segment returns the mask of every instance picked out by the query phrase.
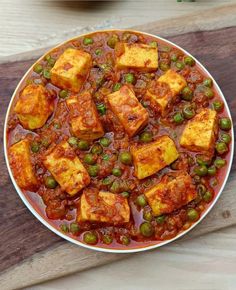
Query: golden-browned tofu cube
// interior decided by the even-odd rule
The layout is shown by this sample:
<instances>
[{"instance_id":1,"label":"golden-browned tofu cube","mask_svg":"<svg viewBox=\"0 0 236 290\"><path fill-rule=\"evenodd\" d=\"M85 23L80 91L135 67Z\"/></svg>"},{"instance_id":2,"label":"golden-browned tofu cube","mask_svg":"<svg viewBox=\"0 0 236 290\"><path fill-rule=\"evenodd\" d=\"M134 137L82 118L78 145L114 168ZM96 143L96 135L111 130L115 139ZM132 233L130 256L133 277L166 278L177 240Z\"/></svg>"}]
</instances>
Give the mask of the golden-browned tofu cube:
<instances>
[{"instance_id":1,"label":"golden-browned tofu cube","mask_svg":"<svg viewBox=\"0 0 236 290\"><path fill-rule=\"evenodd\" d=\"M80 160L76 155L74 151L66 141L62 141L61 143L50 149L46 154L43 159L44 166L49 170L61 187L62 189L72 196L79 192L82 189L90 183L90 177Z\"/></svg>"},{"instance_id":2,"label":"golden-browned tofu cube","mask_svg":"<svg viewBox=\"0 0 236 290\"><path fill-rule=\"evenodd\" d=\"M187 204L191 201L197 197L196 189L189 174L182 172L184 173L177 173L177 176L165 175L158 184L153 187L144 193L150 206L154 214L154 215L158 216L163 214L170 213L175 210Z\"/></svg>"},{"instance_id":3,"label":"golden-browned tofu cube","mask_svg":"<svg viewBox=\"0 0 236 290\"><path fill-rule=\"evenodd\" d=\"M136 69L140 71L153 71L157 69L158 67L158 52L157 47L153 47L149 45L137 43L126 43L120 42L116 45L115 49L116 53L116 65L118 69L131 68Z\"/></svg>"},{"instance_id":4,"label":"golden-browned tofu cube","mask_svg":"<svg viewBox=\"0 0 236 290\"><path fill-rule=\"evenodd\" d=\"M14 109L23 127L27 129L33 130L42 127L46 122L48 118L52 113L54 108L53 101L50 97L47 90L41 85L29 84L31 85L26 86L20 95Z\"/></svg>"},{"instance_id":5,"label":"golden-browned tofu cube","mask_svg":"<svg viewBox=\"0 0 236 290\"><path fill-rule=\"evenodd\" d=\"M69 110L71 130L73 134L79 138L87 140L93 140L99 138L104 135L104 131L101 123L99 119L98 113L95 105L89 92L85 92L78 96L73 96L69 97L66 101Z\"/></svg>"},{"instance_id":6,"label":"golden-browned tofu cube","mask_svg":"<svg viewBox=\"0 0 236 290\"><path fill-rule=\"evenodd\" d=\"M167 111L168 113L168 108L173 104L177 96L187 84L186 81L183 76L182 76L176 72L170 69L157 80L152 82L150 87L147 91L145 98L151 101L152 104L157 105L157 106L160 110L163 116Z\"/></svg>"},{"instance_id":7,"label":"golden-browned tofu cube","mask_svg":"<svg viewBox=\"0 0 236 290\"><path fill-rule=\"evenodd\" d=\"M180 141L180 145L192 151L199 152L213 151L214 147L215 140L218 128L217 115L216 111L206 108L199 112L194 118L188 121L181 136Z\"/></svg>"},{"instance_id":8,"label":"golden-browned tofu cube","mask_svg":"<svg viewBox=\"0 0 236 290\"><path fill-rule=\"evenodd\" d=\"M21 189L32 190L32 191L36 189L38 185L38 182L35 173L33 165L31 161L30 152L30 147L29 140L25 139L23 140L18 142L13 145L9 148L9 160L13 175L18 185Z\"/></svg>"},{"instance_id":9,"label":"golden-browned tofu cube","mask_svg":"<svg viewBox=\"0 0 236 290\"><path fill-rule=\"evenodd\" d=\"M167 136L162 136L153 142L139 146L131 146L131 153L133 157L134 169L134 174L138 179L142 179L147 177L159 171L176 160L179 155L173 140Z\"/></svg>"},{"instance_id":10,"label":"golden-browned tofu cube","mask_svg":"<svg viewBox=\"0 0 236 290\"><path fill-rule=\"evenodd\" d=\"M114 194L110 192L100 191L94 188L88 188L83 191L81 198L80 207L78 211L78 221L103 222L111 224L123 224L129 222L130 216L130 208L128 202L126 198L118 194Z\"/></svg>"},{"instance_id":11,"label":"golden-browned tofu cube","mask_svg":"<svg viewBox=\"0 0 236 290\"><path fill-rule=\"evenodd\" d=\"M81 50L71 48L67 48L64 52L58 59L55 64L51 71L51 82L55 85L63 89L68 89L74 92L79 92L87 76L92 65L92 59L90 54Z\"/></svg>"},{"instance_id":12,"label":"golden-browned tofu cube","mask_svg":"<svg viewBox=\"0 0 236 290\"><path fill-rule=\"evenodd\" d=\"M127 133L131 137L133 136L148 123L148 113L146 109L140 104L133 91L127 85L123 85L120 90L113 93L107 96L108 101L113 112L118 118Z\"/></svg>"}]
</instances>

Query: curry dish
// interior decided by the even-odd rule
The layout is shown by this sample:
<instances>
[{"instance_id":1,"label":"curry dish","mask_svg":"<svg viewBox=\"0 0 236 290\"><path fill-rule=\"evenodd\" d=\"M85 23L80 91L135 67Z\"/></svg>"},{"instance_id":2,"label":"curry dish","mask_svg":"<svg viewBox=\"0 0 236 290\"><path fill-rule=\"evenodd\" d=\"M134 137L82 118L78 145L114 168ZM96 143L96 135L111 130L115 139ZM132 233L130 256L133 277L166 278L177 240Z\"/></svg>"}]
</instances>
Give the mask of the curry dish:
<instances>
[{"instance_id":1,"label":"curry dish","mask_svg":"<svg viewBox=\"0 0 236 290\"><path fill-rule=\"evenodd\" d=\"M217 195L218 191L224 180L231 144L231 121L224 108L224 104L215 85L191 56L187 55L181 50L155 37L132 31L108 31L94 33L71 40L52 50L37 62L21 84L13 103L8 120L7 135L8 156L12 172L17 184L41 215L55 227L67 235L86 244L109 248L142 247L170 239L187 229L199 219Z\"/></svg>"}]
</instances>

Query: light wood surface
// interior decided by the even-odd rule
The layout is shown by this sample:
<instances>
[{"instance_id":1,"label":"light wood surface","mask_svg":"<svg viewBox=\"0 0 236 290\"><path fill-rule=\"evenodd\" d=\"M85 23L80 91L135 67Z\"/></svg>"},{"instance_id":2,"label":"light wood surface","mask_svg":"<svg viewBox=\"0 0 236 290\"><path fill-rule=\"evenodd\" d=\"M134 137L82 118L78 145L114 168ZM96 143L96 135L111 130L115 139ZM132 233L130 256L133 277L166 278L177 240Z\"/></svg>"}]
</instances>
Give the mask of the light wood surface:
<instances>
[{"instance_id":1,"label":"light wood surface","mask_svg":"<svg viewBox=\"0 0 236 290\"><path fill-rule=\"evenodd\" d=\"M154 285L159 285L160 289L171 289L171 283L166 279L161 279L166 273L173 273L173 279L183 285L186 278L186 274L189 274L193 261L196 261L193 270L187 279L186 288L181 287L175 289L203 289L227 289L233 289L234 276L231 269L235 267L236 263L236 252L234 238L236 237L235 228L232 227L226 231L222 231L217 234L210 234L203 238L190 241L178 242L159 250L148 253L136 255L128 260L119 262L99 269L84 272L69 278L40 286L32 287L28 289L78 289L78 282L80 285L80 289L103 289L108 286L111 289L144 289L148 283L148 279L155 283L150 285L150 289L156 289ZM18 268L14 268L1 279L2 285L1 289L12 289L19 286L28 285L30 279L37 278L36 282L44 281L46 279L56 277L95 266L115 260L119 258L123 258L123 255L107 255L103 257L104 254L87 251L83 252L83 256L78 252L78 248L72 245L63 243L50 252L46 251L39 254L34 258L29 260ZM233 199L227 195L228 199L225 204L218 203L219 209L217 214L212 216L212 221L218 223L217 219L222 220L223 209L227 208L231 204ZM103 287L99 288L92 283L88 283L91 277L97 277L98 281ZM227 218L227 223L232 224L236 218L235 211ZM146 268L142 267L145 277L141 278L137 273L140 269L139 264L146 265ZM203 223L196 229L198 233L204 233L205 227ZM228 184L229 188L236 188L233 178ZM113 273L120 273L121 279L117 280ZM215 277L214 284L209 283L212 274ZM223 278L222 280L219 275L214 274L213 269L218 273L222 272ZM130 284L136 278L137 286ZM209 224L209 230L215 229L213 225ZM154 271L156 264L158 267L158 274ZM204 278L199 278L198 274L205 274ZM199 21L199 17L195 23L202 25L201 21ZM179 22L174 20L174 29ZM195 279L196 284L191 284L191 279ZM215 21L216 25L221 24L221 21ZM54 261L63 261L62 265ZM208 267L201 267L204 262ZM25 273L30 274L27 280ZM124 271L126 268L134 270L128 271ZM165 21L160 23L160 29ZM229 18L232 22L236 18ZM114 286L114 279L118 282ZM179 262L182 265L179 270ZM194 236L195 231L190 235ZM216 260L221 262L216 264ZM222 286L226 284L228 288ZM90 260L91 264L87 265ZM212 267L215 262L216 266ZM147 273L144 269L148 269Z\"/></svg>"}]
</instances>

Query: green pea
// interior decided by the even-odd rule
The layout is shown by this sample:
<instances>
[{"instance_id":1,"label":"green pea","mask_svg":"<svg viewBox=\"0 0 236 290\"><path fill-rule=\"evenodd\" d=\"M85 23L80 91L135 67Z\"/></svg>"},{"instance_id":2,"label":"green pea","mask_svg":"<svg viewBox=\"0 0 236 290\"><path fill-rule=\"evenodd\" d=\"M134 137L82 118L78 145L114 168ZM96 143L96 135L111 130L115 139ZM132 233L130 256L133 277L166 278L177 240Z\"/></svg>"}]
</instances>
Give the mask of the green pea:
<instances>
[{"instance_id":1,"label":"green pea","mask_svg":"<svg viewBox=\"0 0 236 290\"><path fill-rule=\"evenodd\" d=\"M203 200L208 203L209 202L211 201L213 197L212 192L208 191L206 191L206 192L203 196Z\"/></svg>"},{"instance_id":2,"label":"green pea","mask_svg":"<svg viewBox=\"0 0 236 290\"><path fill-rule=\"evenodd\" d=\"M117 83L115 84L114 85L112 91L113 89L113 92L120 90L121 86L121 83Z\"/></svg>"},{"instance_id":3,"label":"green pea","mask_svg":"<svg viewBox=\"0 0 236 290\"><path fill-rule=\"evenodd\" d=\"M219 169L225 166L226 164L226 160L219 158L218 158L214 161L214 165L217 166L215 167Z\"/></svg>"},{"instance_id":4,"label":"green pea","mask_svg":"<svg viewBox=\"0 0 236 290\"><path fill-rule=\"evenodd\" d=\"M63 99L67 98L68 96L68 91L66 90L61 90L59 93L59 97Z\"/></svg>"},{"instance_id":5,"label":"green pea","mask_svg":"<svg viewBox=\"0 0 236 290\"><path fill-rule=\"evenodd\" d=\"M147 203L146 199L144 195L139 195L136 200L136 204L140 206L140 207L144 207L148 204Z\"/></svg>"},{"instance_id":6,"label":"green pea","mask_svg":"<svg viewBox=\"0 0 236 290\"><path fill-rule=\"evenodd\" d=\"M31 150L33 153L37 153L39 151L40 147L39 143L37 142L33 142L31 145Z\"/></svg>"},{"instance_id":7,"label":"green pea","mask_svg":"<svg viewBox=\"0 0 236 290\"><path fill-rule=\"evenodd\" d=\"M85 39L84 37L83 44L86 45L90 45L94 43L92 42L94 42L92 38L86 37Z\"/></svg>"},{"instance_id":8,"label":"green pea","mask_svg":"<svg viewBox=\"0 0 236 290\"><path fill-rule=\"evenodd\" d=\"M98 154L98 155L102 154L103 150L102 146L99 144L94 144L92 147L91 152L94 154Z\"/></svg>"},{"instance_id":9,"label":"green pea","mask_svg":"<svg viewBox=\"0 0 236 290\"><path fill-rule=\"evenodd\" d=\"M182 113L178 112L179 113L176 113L173 117L174 122L178 124L180 124L184 121L184 117L183 117Z\"/></svg>"},{"instance_id":10,"label":"green pea","mask_svg":"<svg viewBox=\"0 0 236 290\"><path fill-rule=\"evenodd\" d=\"M102 53L102 49L96 49L95 52L96 55L101 55Z\"/></svg>"},{"instance_id":11,"label":"green pea","mask_svg":"<svg viewBox=\"0 0 236 290\"><path fill-rule=\"evenodd\" d=\"M202 155L198 155L196 158L196 163L197 161L198 165L202 165L209 166L211 163L211 158L207 157L209 156Z\"/></svg>"},{"instance_id":12,"label":"green pea","mask_svg":"<svg viewBox=\"0 0 236 290\"><path fill-rule=\"evenodd\" d=\"M185 66L183 62L179 61L178 60L175 64L176 67L180 70L182 70Z\"/></svg>"},{"instance_id":13,"label":"green pea","mask_svg":"<svg viewBox=\"0 0 236 290\"><path fill-rule=\"evenodd\" d=\"M78 144L78 139L75 137L71 137L68 139L68 143L72 146L77 146Z\"/></svg>"},{"instance_id":14,"label":"green pea","mask_svg":"<svg viewBox=\"0 0 236 290\"><path fill-rule=\"evenodd\" d=\"M99 166L97 165L90 165L88 169L88 172L91 177L96 177L98 174L99 170Z\"/></svg>"},{"instance_id":15,"label":"green pea","mask_svg":"<svg viewBox=\"0 0 236 290\"><path fill-rule=\"evenodd\" d=\"M80 228L77 222L72 222L70 225L70 232L75 235L79 233L80 232Z\"/></svg>"},{"instance_id":16,"label":"green pea","mask_svg":"<svg viewBox=\"0 0 236 290\"><path fill-rule=\"evenodd\" d=\"M222 117L219 121L219 123L220 129L225 130L227 131L231 129L231 120L229 118L225 117L223 119Z\"/></svg>"},{"instance_id":17,"label":"green pea","mask_svg":"<svg viewBox=\"0 0 236 290\"><path fill-rule=\"evenodd\" d=\"M199 218L199 214L196 209L190 208L192 209L188 209L187 214L188 219L191 221L197 221Z\"/></svg>"},{"instance_id":18,"label":"green pea","mask_svg":"<svg viewBox=\"0 0 236 290\"><path fill-rule=\"evenodd\" d=\"M106 108L104 104L102 103L97 105L97 109L99 113L99 114L104 115L106 114Z\"/></svg>"},{"instance_id":19,"label":"green pea","mask_svg":"<svg viewBox=\"0 0 236 290\"><path fill-rule=\"evenodd\" d=\"M153 41L149 43L149 46L156 48L158 45L156 41Z\"/></svg>"},{"instance_id":20,"label":"green pea","mask_svg":"<svg viewBox=\"0 0 236 290\"><path fill-rule=\"evenodd\" d=\"M99 142L100 142L100 144L104 147L108 147L110 145L111 141L110 139L106 137L102 137Z\"/></svg>"},{"instance_id":21,"label":"green pea","mask_svg":"<svg viewBox=\"0 0 236 290\"><path fill-rule=\"evenodd\" d=\"M188 56L184 57L184 63L187 65L191 66L195 65L195 61L191 56Z\"/></svg>"},{"instance_id":22,"label":"green pea","mask_svg":"<svg viewBox=\"0 0 236 290\"><path fill-rule=\"evenodd\" d=\"M84 140L80 140L78 143L78 147L80 150L84 150L84 151L89 149L89 145L88 141Z\"/></svg>"},{"instance_id":23,"label":"green pea","mask_svg":"<svg viewBox=\"0 0 236 290\"><path fill-rule=\"evenodd\" d=\"M219 101L215 101L214 103L213 101L213 109L218 112L221 112L222 111L224 107L224 103Z\"/></svg>"},{"instance_id":24,"label":"green pea","mask_svg":"<svg viewBox=\"0 0 236 290\"><path fill-rule=\"evenodd\" d=\"M127 83L134 84L135 80L135 78L134 74L130 73L128 73L124 75L125 81Z\"/></svg>"},{"instance_id":25,"label":"green pea","mask_svg":"<svg viewBox=\"0 0 236 290\"><path fill-rule=\"evenodd\" d=\"M110 155L106 154L103 154L102 159L106 161L110 160Z\"/></svg>"},{"instance_id":26,"label":"green pea","mask_svg":"<svg viewBox=\"0 0 236 290\"><path fill-rule=\"evenodd\" d=\"M210 88L214 85L213 84L212 79L208 78L207 78L203 81L203 85Z\"/></svg>"},{"instance_id":27,"label":"green pea","mask_svg":"<svg viewBox=\"0 0 236 290\"><path fill-rule=\"evenodd\" d=\"M228 144L231 142L231 136L230 135L226 133L222 133L220 136L220 140L225 143Z\"/></svg>"},{"instance_id":28,"label":"green pea","mask_svg":"<svg viewBox=\"0 0 236 290\"><path fill-rule=\"evenodd\" d=\"M103 185L111 185L112 183L112 179L108 177L107 177L103 179L102 182Z\"/></svg>"},{"instance_id":29,"label":"green pea","mask_svg":"<svg viewBox=\"0 0 236 290\"><path fill-rule=\"evenodd\" d=\"M183 115L185 119L190 119L194 117L195 115L195 111L189 106L185 106L183 109Z\"/></svg>"},{"instance_id":30,"label":"green pea","mask_svg":"<svg viewBox=\"0 0 236 290\"><path fill-rule=\"evenodd\" d=\"M204 94L207 98L212 99L214 97L214 93L212 89L207 87L204 89Z\"/></svg>"},{"instance_id":31,"label":"green pea","mask_svg":"<svg viewBox=\"0 0 236 290\"><path fill-rule=\"evenodd\" d=\"M176 62L178 59L178 55L174 54L172 54L171 57L171 61Z\"/></svg>"},{"instance_id":32,"label":"green pea","mask_svg":"<svg viewBox=\"0 0 236 290\"><path fill-rule=\"evenodd\" d=\"M121 193L122 196L126 198L128 198L130 195L130 193L126 191L125 191Z\"/></svg>"},{"instance_id":33,"label":"green pea","mask_svg":"<svg viewBox=\"0 0 236 290\"><path fill-rule=\"evenodd\" d=\"M60 227L61 231L65 233L68 233L69 231L69 229L67 225L65 224L61 224Z\"/></svg>"},{"instance_id":34,"label":"green pea","mask_svg":"<svg viewBox=\"0 0 236 290\"><path fill-rule=\"evenodd\" d=\"M87 153L84 157L84 162L90 165L92 165L96 163L96 156L90 153Z\"/></svg>"},{"instance_id":35,"label":"green pea","mask_svg":"<svg viewBox=\"0 0 236 290\"><path fill-rule=\"evenodd\" d=\"M51 78L51 74L49 70L45 69L44 68L43 73L44 78L49 79Z\"/></svg>"},{"instance_id":36,"label":"green pea","mask_svg":"<svg viewBox=\"0 0 236 290\"><path fill-rule=\"evenodd\" d=\"M108 39L107 44L110 48L114 49L119 40L118 36L114 34L115 35L113 35Z\"/></svg>"},{"instance_id":37,"label":"green pea","mask_svg":"<svg viewBox=\"0 0 236 290\"><path fill-rule=\"evenodd\" d=\"M52 189L56 188L58 184L55 179L51 176L47 176L45 179L45 186L48 188Z\"/></svg>"},{"instance_id":38,"label":"green pea","mask_svg":"<svg viewBox=\"0 0 236 290\"><path fill-rule=\"evenodd\" d=\"M103 243L104 243L108 245L112 243L113 242L113 238L109 235L105 235L102 237Z\"/></svg>"},{"instance_id":39,"label":"green pea","mask_svg":"<svg viewBox=\"0 0 236 290\"><path fill-rule=\"evenodd\" d=\"M121 239L122 244L125 245L129 245L130 243L130 238L127 236L123 236Z\"/></svg>"},{"instance_id":40,"label":"green pea","mask_svg":"<svg viewBox=\"0 0 236 290\"><path fill-rule=\"evenodd\" d=\"M218 154L222 155L223 154L227 152L228 152L228 148L226 144L223 142L218 142L215 146L215 148Z\"/></svg>"},{"instance_id":41,"label":"green pea","mask_svg":"<svg viewBox=\"0 0 236 290\"><path fill-rule=\"evenodd\" d=\"M187 86L182 90L181 95L181 97L182 99L187 101L191 101L193 97L193 91Z\"/></svg>"},{"instance_id":42,"label":"green pea","mask_svg":"<svg viewBox=\"0 0 236 290\"><path fill-rule=\"evenodd\" d=\"M51 67L53 67L56 61L54 58L50 57L50 59L48 61L48 65Z\"/></svg>"},{"instance_id":43,"label":"green pea","mask_svg":"<svg viewBox=\"0 0 236 290\"><path fill-rule=\"evenodd\" d=\"M143 214L143 219L148 220L146 221L151 221L153 219L153 215L152 215L151 211L144 211Z\"/></svg>"},{"instance_id":44,"label":"green pea","mask_svg":"<svg viewBox=\"0 0 236 290\"><path fill-rule=\"evenodd\" d=\"M58 123L54 123L54 128L56 129L60 129L61 127L62 126Z\"/></svg>"},{"instance_id":45,"label":"green pea","mask_svg":"<svg viewBox=\"0 0 236 290\"><path fill-rule=\"evenodd\" d=\"M148 131L143 132L139 137L139 140L142 142L147 143L152 141L153 136L152 132Z\"/></svg>"},{"instance_id":46,"label":"green pea","mask_svg":"<svg viewBox=\"0 0 236 290\"><path fill-rule=\"evenodd\" d=\"M143 222L140 226L140 230L141 234L145 237L151 237L154 233L154 229L150 222Z\"/></svg>"},{"instance_id":47,"label":"green pea","mask_svg":"<svg viewBox=\"0 0 236 290\"><path fill-rule=\"evenodd\" d=\"M94 232L87 232L85 233L84 233L83 237L83 241L88 244L94 245L95 244L98 242L98 238L96 233Z\"/></svg>"},{"instance_id":48,"label":"green pea","mask_svg":"<svg viewBox=\"0 0 236 290\"><path fill-rule=\"evenodd\" d=\"M43 70L43 69L42 65L38 64L36 64L33 69L35 73L36 72L38 74L40 74Z\"/></svg>"},{"instance_id":49,"label":"green pea","mask_svg":"<svg viewBox=\"0 0 236 290\"><path fill-rule=\"evenodd\" d=\"M120 185L121 185L119 180L115 180L112 184L110 188L110 191L114 193L116 193L120 191Z\"/></svg>"},{"instance_id":50,"label":"green pea","mask_svg":"<svg viewBox=\"0 0 236 290\"><path fill-rule=\"evenodd\" d=\"M207 167L204 165L200 165L202 166L198 166L194 168L194 172L199 176L203 176L207 175L208 171Z\"/></svg>"},{"instance_id":51,"label":"green pea","mask_svg":"<svg viewBox=\"0 0 236 290\"><path fill-rule=\"evenodd\" d=\"M208 174L212 176L214 176L216 173L216 167L214 166L212 166L208 168Z\"/></svg>"},{"instance_id":52,"label":"green pea","mask_svg":"<svg viewBox=\"0 0 236 290\"><path fill-rule=\"evenodd\" d=\"M158 224L163 224L165 220L166 216L165 218L165 215L162 215L155 218L155 219Z\"/></svg>"},{"instance_id":53,"label":"green pea","mask_svg":"<svg viewBox=\"0 0 236 290\"><path fill-rule=\"evenodd\" d=\"M42 146L46 147L46 148L50 145L51 141L50 138L46 137L44 137L41 142Z\"/></svg>"},{"instance_id":54,"label":"green pea","mask_svg":"<svg viewBox=\"0 0 236 290\"><path fill-rule=\"evenodd\" d=\"M112 174L117 177L120 177L122 174L122 170L119 168L113 168L112 170Z\"/></svg>"},{"instance_id":55,"label":"green pea","mask_svg":"<svg viewBox=\"0 0 236 290\"><path fill-rule=\"evenodd\" d=\"M159 68L163 71L167 71L170 67L167 63L161 62L160 61Z\"/></svg>"},{"instance_id":56,"label":"green pea","mask_svg":"<svg viewBox=\"0 0 236 290\"><path fill-rule=\"evenodd\" d=\"M130 152L122 152L119 157L120 161L124 164L127 165L131 165L132 163L132 156Z\"/></svg>"}]
</instances>

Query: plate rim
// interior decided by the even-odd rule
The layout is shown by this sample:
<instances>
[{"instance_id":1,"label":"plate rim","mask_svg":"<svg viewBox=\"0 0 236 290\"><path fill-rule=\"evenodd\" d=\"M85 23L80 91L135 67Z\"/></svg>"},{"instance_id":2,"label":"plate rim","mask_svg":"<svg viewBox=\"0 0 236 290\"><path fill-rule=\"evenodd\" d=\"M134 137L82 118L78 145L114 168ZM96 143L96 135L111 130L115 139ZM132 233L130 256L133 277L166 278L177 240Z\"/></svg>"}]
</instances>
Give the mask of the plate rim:
<instances>
[{"instance_id":1,"label":"plate rim","mask_svg":"<svg viewBox=\"0 0 236 290\"><path fill-rule=\"evenodd\" d=\"M160 36L149 33L131 29L116 29L104 29L83 33L69 39L53 47L47 51L30 66L18 83L10 99L5 116L3 136L4 154L5 160L10 178L17 193L25 205L34 216L45 226L54 233L64 239L78 246L92 250L108 253L117 253L121 254L141 252L158 248L175 241L185 235L198 225L208 214L216 204L224 189L228 179L232 166L234 154L234 128L232 124L231 133L232 138L231 143L231 150L226 174L225 178L217 195L205 212L201 216L198 221L191 225L188 229L181 232L178 235L171 239L160 242L156 244L134 248L126 249L105 248L98 246L85 244L63 233L44 219L36 210L27 199L22 191L17 184L11 170L8 158L7 147L7 125L11 108L15 98L15 96L21 85L33 68L36 63L44 58L49 53L55 49L60 47L76 39L96 33L102 33L115 31L124 32L131 32L156 38L180 50L186 54L192 57L205 74L209 76L213 80L215 88L224 102L226 112L232 121L233 120L229 108L228 104L217 82L208 70L189 52L171 41Z\"/></svg>"}]
</instances>

